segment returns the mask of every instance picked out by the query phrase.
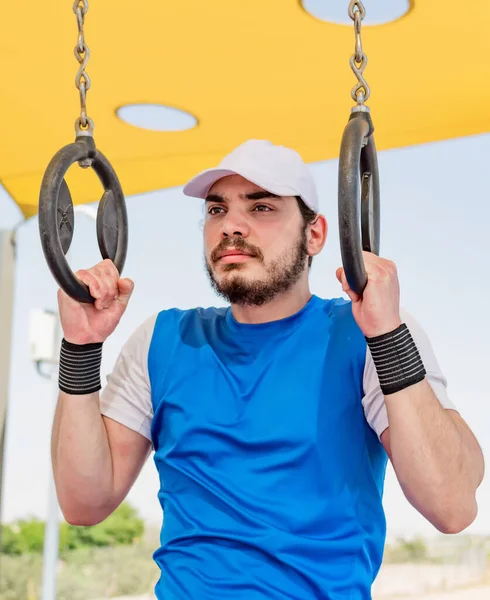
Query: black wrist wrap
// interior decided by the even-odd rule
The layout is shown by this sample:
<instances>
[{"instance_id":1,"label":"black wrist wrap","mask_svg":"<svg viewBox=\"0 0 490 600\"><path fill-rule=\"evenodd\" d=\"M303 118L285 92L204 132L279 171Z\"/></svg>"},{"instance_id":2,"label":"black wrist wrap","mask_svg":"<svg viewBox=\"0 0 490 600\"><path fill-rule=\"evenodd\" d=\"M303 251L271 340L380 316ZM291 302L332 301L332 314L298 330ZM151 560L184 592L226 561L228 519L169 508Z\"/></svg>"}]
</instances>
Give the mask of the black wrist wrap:
<instances>
[{"instance_id":1,"label":"black wrist wrap","mask_svg":"<svg viewBox=\"0 0 490 600\"><path fill-rule=\"evenodd\" d=\"M94 343L82 345L73 344L63 339L61 345L59 368L59 387L61 391L71 395L84 395L96 392L101 389L100 371L102 356L102 343Z\"/></svg>"},{"instance_id":2,"label":"black wrist wrap","mask_svg":"<svg viewBox=\"0 0 490 600\"><path fill-rule=\"evenodd\" d=\"M366 339L370 351L376 368L382 391L384 395L393 394L423 380L426 374L425 368L416 345L406 324L402 324L395 331L379 336Z\"/></svg>"}]
</instances>

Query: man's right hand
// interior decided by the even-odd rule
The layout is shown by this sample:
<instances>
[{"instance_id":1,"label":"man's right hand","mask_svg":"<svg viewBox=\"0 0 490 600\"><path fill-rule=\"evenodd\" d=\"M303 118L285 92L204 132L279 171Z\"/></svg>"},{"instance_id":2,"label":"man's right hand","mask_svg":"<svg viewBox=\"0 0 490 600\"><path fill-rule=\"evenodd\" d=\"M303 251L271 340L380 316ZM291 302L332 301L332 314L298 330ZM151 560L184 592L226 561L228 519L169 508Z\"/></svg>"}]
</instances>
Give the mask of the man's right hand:
<instances>
[{"instance_id":1,"label":"man's right hand","mask_svg":"<svg viewBox=\"0 0 490 600\"><path fill-rule=\"evenodd\" d=\"M131 279L119 279L119 273L111 259L106 259L90 269L77 271L74 275L89 287L90 293L95 300L94 304L81 303L73 299L60 289L58 293L58 301L60 318L65 340L71 343L79 345L104 342L114 331L126 309L135 285Z\"/></svg>"}]
</instances>

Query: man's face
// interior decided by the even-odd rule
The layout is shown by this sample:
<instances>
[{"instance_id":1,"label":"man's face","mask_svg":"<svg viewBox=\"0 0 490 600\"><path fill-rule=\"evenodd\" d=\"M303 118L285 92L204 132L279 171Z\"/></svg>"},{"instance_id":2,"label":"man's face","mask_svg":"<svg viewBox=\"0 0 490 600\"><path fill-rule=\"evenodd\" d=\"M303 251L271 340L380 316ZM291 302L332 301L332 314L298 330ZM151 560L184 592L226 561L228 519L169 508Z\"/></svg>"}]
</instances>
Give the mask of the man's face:
<instances>
[{"instance_id":1,"label":"man's face","mask_svg":"<svg viewBox=\"0 0 490 600\"><path fill-rule=\"evenodd\" d=\"M208 195L205 208L204 243L206 268L212 285L218 294L233 304L250 305L262 305L270 301L279 294L290 289L307 270L308 253L305 226L296 198L274 196L238 175L232 175L215 182Z\"/></svg>"}]
</instances>

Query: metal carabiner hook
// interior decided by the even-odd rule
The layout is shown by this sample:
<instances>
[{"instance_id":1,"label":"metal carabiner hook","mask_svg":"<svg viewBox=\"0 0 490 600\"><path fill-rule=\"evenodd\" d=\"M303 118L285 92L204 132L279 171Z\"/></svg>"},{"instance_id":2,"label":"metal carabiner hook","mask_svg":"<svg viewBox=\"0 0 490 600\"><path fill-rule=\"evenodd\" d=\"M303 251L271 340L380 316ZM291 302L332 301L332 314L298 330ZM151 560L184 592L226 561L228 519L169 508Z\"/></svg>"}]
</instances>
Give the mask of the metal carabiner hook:
<instances>
[{"instance_id":1,"label":"metal carabiner hook","mask_svg":"<svg viewBox=\"0 0 490 600\"><path fill-rule=\"evenodd\" d=\"M358 10L359 11L361 16L361 20L365 18L366 14L366 11L361 1L362 0L351 0L350 5L349 3L348 13L351 19L355 21L355 14Z\"/></svg>"}]
</instances>

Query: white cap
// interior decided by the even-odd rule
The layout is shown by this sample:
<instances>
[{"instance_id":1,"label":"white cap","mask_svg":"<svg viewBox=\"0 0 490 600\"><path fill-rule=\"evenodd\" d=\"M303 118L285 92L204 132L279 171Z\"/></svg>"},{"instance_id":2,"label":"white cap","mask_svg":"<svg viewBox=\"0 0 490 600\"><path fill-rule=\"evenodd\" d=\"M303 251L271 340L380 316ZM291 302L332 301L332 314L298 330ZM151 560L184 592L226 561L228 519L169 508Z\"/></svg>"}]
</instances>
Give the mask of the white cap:
<instances>
[{"instance_id":1,"label":"white cap","mask_svg":"<svg viewBox=\"0 0 490 600\"><path fill-rule=\"evenodd\" d=\"M218 167L205 170L188 182L183 191L188 196L205 199L214 183L220 179L230 175L237 174L261 188L278 196L300 196L304 203L313 211L318 212L319 208L318 197L315 183L310 170L296 151L282 146L276 146L270 142L261 140L249 140L239 146L223 159Z\"/></svg>"}]
</instances>

